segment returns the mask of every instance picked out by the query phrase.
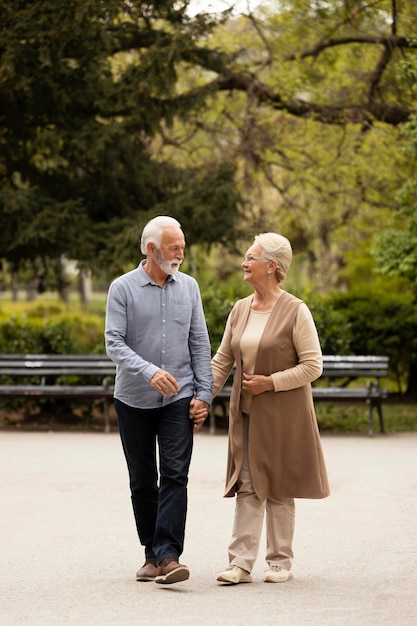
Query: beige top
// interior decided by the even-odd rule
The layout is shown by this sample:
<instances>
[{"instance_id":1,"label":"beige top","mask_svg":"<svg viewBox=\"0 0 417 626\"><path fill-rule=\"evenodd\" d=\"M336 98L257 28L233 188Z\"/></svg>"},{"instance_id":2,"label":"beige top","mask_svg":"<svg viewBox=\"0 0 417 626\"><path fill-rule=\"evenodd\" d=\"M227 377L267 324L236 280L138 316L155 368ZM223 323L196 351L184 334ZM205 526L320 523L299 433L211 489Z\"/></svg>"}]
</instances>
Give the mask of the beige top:
<instances>
[{"instance_id":1,"label":"beige top","mask_svg":"<svg viewBox=\"0 0 417 626\"><path fill-rule=\"evenodd\" d=\"M251 310L248 319L247 323L241 338L240 345L242 360L242 370L247 374L254 374L255 366L259 343L267 322L270 316L271 311L261 312ZM245 413L249 413L251 403L252 395L247 393L242 388L241 393L241 410Z\"/></svg>"}]
</instances>

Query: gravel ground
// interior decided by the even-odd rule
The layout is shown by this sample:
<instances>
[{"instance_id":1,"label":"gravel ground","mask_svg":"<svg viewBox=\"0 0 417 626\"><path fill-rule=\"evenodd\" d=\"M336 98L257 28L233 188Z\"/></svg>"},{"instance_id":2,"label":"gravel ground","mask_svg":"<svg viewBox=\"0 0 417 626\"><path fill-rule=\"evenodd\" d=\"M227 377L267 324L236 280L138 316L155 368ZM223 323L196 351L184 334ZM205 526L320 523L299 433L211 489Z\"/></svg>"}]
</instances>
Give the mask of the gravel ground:
<instances>
[{"instance_id":1,"label":"gravel ground","mask_svg":"<svg viewBox=\"0 0 417 626\"><path fill-rule=\"evenodd\" d=\"M135 573L144 558L136 537L130 503L126 467L117 433L0 432L0 617L2 626L89 625L235 625L330 626L417 625L417 433L368 436L322 436L332 491L332 496L322 501L297 500L294 579L284 584L263 584L264 543L254 570L252 584L229 586L216 583L216 574L227 566L227 546L232 526L234 501L222 498L227 436L197 433L190 476L189 507L185 550L181 560L191 568L190 580L169 586L135 582Z\"/></svg>"}]
</instances>

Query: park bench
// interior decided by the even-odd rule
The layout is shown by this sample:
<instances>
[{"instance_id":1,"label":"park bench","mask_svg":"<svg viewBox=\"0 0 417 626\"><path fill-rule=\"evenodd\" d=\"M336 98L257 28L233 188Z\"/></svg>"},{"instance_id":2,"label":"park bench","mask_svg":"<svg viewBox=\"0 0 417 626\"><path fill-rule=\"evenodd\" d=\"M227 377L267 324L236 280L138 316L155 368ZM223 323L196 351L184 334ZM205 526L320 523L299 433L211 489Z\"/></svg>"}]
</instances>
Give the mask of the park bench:
<instances>
[{"instance_id":1,"label":"park bench","mask_svg":"<svg viewBox=\"0 0 417 626\"><path fill-rule=\"evenodd\" d=\"M105 406L104 415L105 424L104 428L107 433L110 429L109 407L112 400L114 386L115 364L105 355L80 354L76 355L10 354L0 354L0 397L66 398L81 399L103 400Z\"/></svg>"},{"instance_id":2,"label":"park bench","mask_svg":"<svg viewBox=\"0 0 417 626\"><path fill-rule=\"evenodd\" d=\"M387 390L380 386L380 379L388 376L389 360L388 356L339 356L323 355L323 373L319 380L315 382L312 388L314 401L348 402L364 401L368 407L368 433L372 436L374 431L373 418L374 409L376 410L379 418L380 433L385 433L382 410L382 403L387 396ZM214 400L210 412L210 432L214 434L216 426L216 406L220 406L224 418L226 420L231 389L231 385L225 385ZM352 381L359 381L363 384L351 386Z\"/></svg>"},{"instance_id":3,"label":"park bench","mask_svg":"<svg viewBox=\"0 0 417 626\"><path fill-rule=\"evenodd\" d=\"M105 403L104 419L106 432L110 431L109 407L112 400L114 386L115 364L105 355L74 355L0 354L0 397L38 397L88 399L102 399ZM380 432L385 433L382 411L382 402L387 396L387 392L380 384L380 379L388 375L389 358L385 356L337 356L323 355L323 374L312 388L314 401L350 402L363 401L368 405L369 434L373 435L373 411L377 411L379 419ZM227 420L228 404L230 399L231 385L226 385L217 395L210 410L209 428L212 434L216 429L216 407L220 406L225 421ZM351 386L352 381L360 379L362 386ZM94 379L89 383L84 382L90 377ZM80 377L84 377L82 383L76 380ZM18 385L15 381L18 377L21 381ZM335 384L329 386L330 378Z\"/></svg>"}]
</instances>

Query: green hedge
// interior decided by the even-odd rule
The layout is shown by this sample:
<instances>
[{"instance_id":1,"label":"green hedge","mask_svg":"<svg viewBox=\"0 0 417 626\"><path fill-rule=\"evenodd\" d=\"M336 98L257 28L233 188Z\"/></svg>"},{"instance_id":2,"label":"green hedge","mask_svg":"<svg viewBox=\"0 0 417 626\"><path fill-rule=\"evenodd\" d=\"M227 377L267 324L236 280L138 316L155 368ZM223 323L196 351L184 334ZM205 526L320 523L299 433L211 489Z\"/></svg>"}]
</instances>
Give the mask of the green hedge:
<instances>
[{"instance_id":1,"label":"green hedge","mask_svg":"<svg viewBox=\"0 0 417 626\"><path fill-rule=\"evenodd\" d=\"M335 295L327 305L337 312L342 314L349 324L350 330L350 344L349 349L352 354L365 354L388 355L390 359L390 376L398 392L403 392L407 389L412 390L415 386L414 381L410 380L410 375L415 372L415 366L417 362L417 307L411 296L405 293L388 291L384 293L361 290Z\"/></svg>"},{"instance_id":2,"label":"green hedge","mask_svg":"<svg viewBox=\"0 0 417 626\"><path fill-rule=\"evenodd\" d=\"M92 353L105 353L103 333L104 325L103 317L91 314L69 312L57 305L39 304L29 306L23 311L16 310L10 314L0 311L0 338L1 352L8 353L69 354Z\"/></svg>"}]
</instances>

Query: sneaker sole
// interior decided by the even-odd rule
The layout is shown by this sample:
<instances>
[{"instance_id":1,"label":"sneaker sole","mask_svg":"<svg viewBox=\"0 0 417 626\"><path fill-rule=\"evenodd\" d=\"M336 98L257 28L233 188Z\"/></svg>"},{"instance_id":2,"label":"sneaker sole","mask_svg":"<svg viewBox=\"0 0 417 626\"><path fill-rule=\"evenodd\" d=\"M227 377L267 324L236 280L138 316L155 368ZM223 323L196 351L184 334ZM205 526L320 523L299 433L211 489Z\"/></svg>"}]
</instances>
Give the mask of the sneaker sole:
<instances>
[{"instance_id":1,"label":"sneaker sole","mask_svg":"<svg viewBox=\"0 0 417 626\"><path fill-rule=\"evenodd\" d=\"M136 577L136 581L140 582L144 582L155 581L155 577Z\"/></svg>"},{"instance_id":2,"label":"sneaker sole","mask_svg":"<svg viewBox=\"0 0 417 626\"><path fill-rule=\"evenodd\" d=\"M241 579L237 581L233 580L227 579L227 577L218 576L217 579L217 581L229 584L251 583L252 583L252 579Z\"/></svg>"},{"instance_id":3,"label":"sneaker sole","mask_svg":"<svg viewBox=\"0 0 417 626\"><path fill-rule=\"evenodd\" d=\"M281 583L286 582L289 580L293 579L293 575L291 572L286 578L282 579L274 579L267 577L264 580L264 582L269 583Z\"/></svg>"},{"instance_id":4,"label":"sneaker sole","mask_svg":"<svg viewBox=\"0 0 417 626\"><path fill-rule=\"evenodd\" d=\"M155 578L155 582L161 584L170 584L184 581L188 579L190 575L188 568L184 567L180 567L173 570L164 576L158 576Z\"/></svg>"}]
</instances>

